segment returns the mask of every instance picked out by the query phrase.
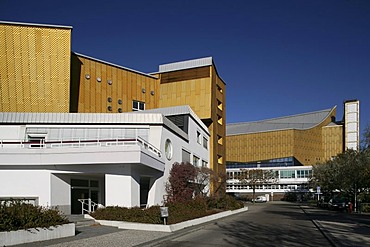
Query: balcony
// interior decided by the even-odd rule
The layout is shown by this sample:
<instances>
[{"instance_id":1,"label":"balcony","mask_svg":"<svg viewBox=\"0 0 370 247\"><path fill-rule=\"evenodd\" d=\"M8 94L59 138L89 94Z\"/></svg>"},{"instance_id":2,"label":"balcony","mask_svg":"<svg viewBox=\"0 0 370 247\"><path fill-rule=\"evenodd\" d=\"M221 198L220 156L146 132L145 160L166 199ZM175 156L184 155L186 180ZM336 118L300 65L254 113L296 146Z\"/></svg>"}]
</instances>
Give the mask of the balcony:
<instances>
[{"instance_id":1,"label":"balcony","mask_svg":"<svg viewBox=\"0 0 370 247\"><path fill-rule=\"evenodd\" d=\"M75 140L46 140L42 139L38 141L10 141L0 140L0 165L61 165L102 164L142 164L161 171L164 171L164 160L162 156L161 151L140 137L129 139L105 139L85 140L81 139Z\"/></svg>"}]
</instances>

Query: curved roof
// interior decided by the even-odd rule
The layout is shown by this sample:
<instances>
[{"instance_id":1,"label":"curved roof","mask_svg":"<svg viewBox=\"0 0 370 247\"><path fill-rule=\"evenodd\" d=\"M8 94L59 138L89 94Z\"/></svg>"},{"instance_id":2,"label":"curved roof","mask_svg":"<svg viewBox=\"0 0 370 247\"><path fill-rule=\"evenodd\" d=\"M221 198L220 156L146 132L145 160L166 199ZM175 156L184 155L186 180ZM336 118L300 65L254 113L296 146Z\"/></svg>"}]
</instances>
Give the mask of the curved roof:
<instances>
[{"instance_id":1,"label":"curved roof","mask_svg":"<svg viewBox=\"0 0 370 247\"><path fill-rule=\"evenodd\" d=\"M291 129L303 130L312 128L318 125L326 119L336 108L336 105L331 109L327 109L319 111L312 112L295 115L271 119L252 122L237 123L227 124L226 129L226 136L231 135L246 134L271 131Z\"/></svg>"}]
</instances>

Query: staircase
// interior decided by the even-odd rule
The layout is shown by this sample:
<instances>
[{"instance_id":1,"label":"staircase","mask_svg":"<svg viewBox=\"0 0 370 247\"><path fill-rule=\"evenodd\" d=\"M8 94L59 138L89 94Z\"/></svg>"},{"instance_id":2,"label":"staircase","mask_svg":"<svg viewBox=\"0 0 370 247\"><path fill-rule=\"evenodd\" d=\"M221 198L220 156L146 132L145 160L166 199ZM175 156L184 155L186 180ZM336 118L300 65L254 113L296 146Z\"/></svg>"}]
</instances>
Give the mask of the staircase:
<instances>
[{"instance_id":1,"label":"staircase","mask_svg":"<svg viewBox=\"0 0 370 247\"><path fill-rule=\"evenodd\" d=\"M76 229L83 227L91 226L97 224L93 219L85 218L84 219L84 215L66 215L66 217L70 222L75 223L76 227Z\"/></svg>"}]
</instances>

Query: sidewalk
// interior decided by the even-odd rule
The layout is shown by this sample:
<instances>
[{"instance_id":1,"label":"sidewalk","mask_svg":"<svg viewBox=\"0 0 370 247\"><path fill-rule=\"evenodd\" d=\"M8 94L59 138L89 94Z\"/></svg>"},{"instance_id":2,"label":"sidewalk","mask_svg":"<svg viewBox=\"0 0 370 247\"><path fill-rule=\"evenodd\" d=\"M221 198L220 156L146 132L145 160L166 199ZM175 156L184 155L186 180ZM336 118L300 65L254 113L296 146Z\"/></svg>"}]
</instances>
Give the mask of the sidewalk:
<instances>
[{"instance_id":1,"label":"sidewalk","mask_svg":"<svg viewBox=\"0 0 370 247\"><path fill-rule=\"evenodd\" d=\"M71 237L52 240L46 241L22 244L16 246L23 247L41 247L45 246L62 247L69 246L73 247L90 246L97 246L95 247L107 246L111 247L120 246L124 247L135 246L141 244L171 235L171 233L155 232L144 231L134 230L124 230L113 227L104 226L98 225L93 225L79 228L75 236Z\"/></svg>"},{"instance_id":2,"label":"sidewalk","mask_svg":"<svg viewBox=\"0 0 370 247\"><path fill-rule=\"evenodd\" d=\"M145 242L149 244L159 239L177 235L179 233L152 231L134 230L120 229L116 227L106 226L94 224L90 226L80 227L76 229L76 235L72 237L58 239L24 244L16 246L29 247L41 247L45 246L62 247L69 246L74 247L89 246L119 246L123 247L138 246L146 246ZM245 207L244 211L238 210L232 211L232 214L225 214L225 212L213 215L213 217L207 217L196 219L196 223L190 223L193 221L182 222L186 225L180 229L186 228L182 232L187 232L197 228L204 224L214 221L227 216L247 211L249 207Z\"/></svg>"},{"instance_id":3,"label":"sidewalk","mask_svg":"<svg viewBox=\"0 0 370 247\"><path fill-rule=\"evenodd\" d=\"M320 209L311 206L303 205L299 207L309 216L312 221L332 244L334 246L370 246L370 215L366 214L365 215L359 214L352 214L336 212Z\"/></svg>"}]
</instances>

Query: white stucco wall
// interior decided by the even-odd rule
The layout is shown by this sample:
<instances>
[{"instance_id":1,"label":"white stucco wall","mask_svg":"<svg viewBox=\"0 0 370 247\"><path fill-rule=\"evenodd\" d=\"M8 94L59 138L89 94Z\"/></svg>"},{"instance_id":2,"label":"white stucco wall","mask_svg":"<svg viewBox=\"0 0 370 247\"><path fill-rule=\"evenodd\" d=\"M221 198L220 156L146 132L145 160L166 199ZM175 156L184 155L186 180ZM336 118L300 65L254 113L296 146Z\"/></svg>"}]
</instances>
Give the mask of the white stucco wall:
<instances>
[{"instance_id":1,"label":"white stucco wall","mask_svg":"<svg viewBox=\"0 0 370 247\"><path fill-rule=\"evenodd\" d=\"M130 176L125 175L105 174L105 188L106 202L106 206L120 206L129 207L140 206L139 195L139 184Z\"/></svg>"},{"instance_id":2,"label":"white stucco wall","mask_svg":"<svg viewBox=\"0 0 370 247\"><path fill-rule=\"evenodd\" d=\"M70 179L68 175L60 174L50 174L51 184L51 206L58 206L58 209L64 213L65 214L70 214L71 212L70 204L71 202L71 188L69 183Z\"/></svg>"},{"instance_id":3,"label":"white stucco wall","mask_svg":"<svg viewBox=\"0 0 370 247\"><path fill-rule=\"evenodd\" d=\"M0 170L0 179L1 183L0 190L0 197L25 197L23 198L32 197L37 197L39 205L44 206L51 206L51 200L50 171L46 170Z\"/></svg>"},{"instance_id":4,"label":"white stucco wall","mask_svg":"<svg viewBox=\"0 0 370 247\"><path fill-rule=\"evenodd\" d=\"M165 156L165 145L166 140L169 139L171 140L173 147L173 156L171 160L169 160L165 157L165 164L165 168L163 176L157 179L154 183L152 187L149 192L148 201L148 205L163 205L163 202L166 195L165 186L168 180L169 173L174 163L179 162L177 163L182 163L182 148L191 152L191 160L194 154L195 155L200 158L200 163L202 159L203 160L207 161L209 166L210 153L209 146L209 137L208 133L203 130L192 118L189 118L188 133L188 140L185 140L175 135L171 131L167 129L162 127L162 131L157 130L153 132L151 128L149 140L157 141L160 137L160 149L162 152L163 156ZM206 137L208 141L208 149L204 148L202 142L200 145L197 141L197 131L201 133L201 138ZM155 134L155 137L151 136Z\"/></svg>"}]
</instances>

